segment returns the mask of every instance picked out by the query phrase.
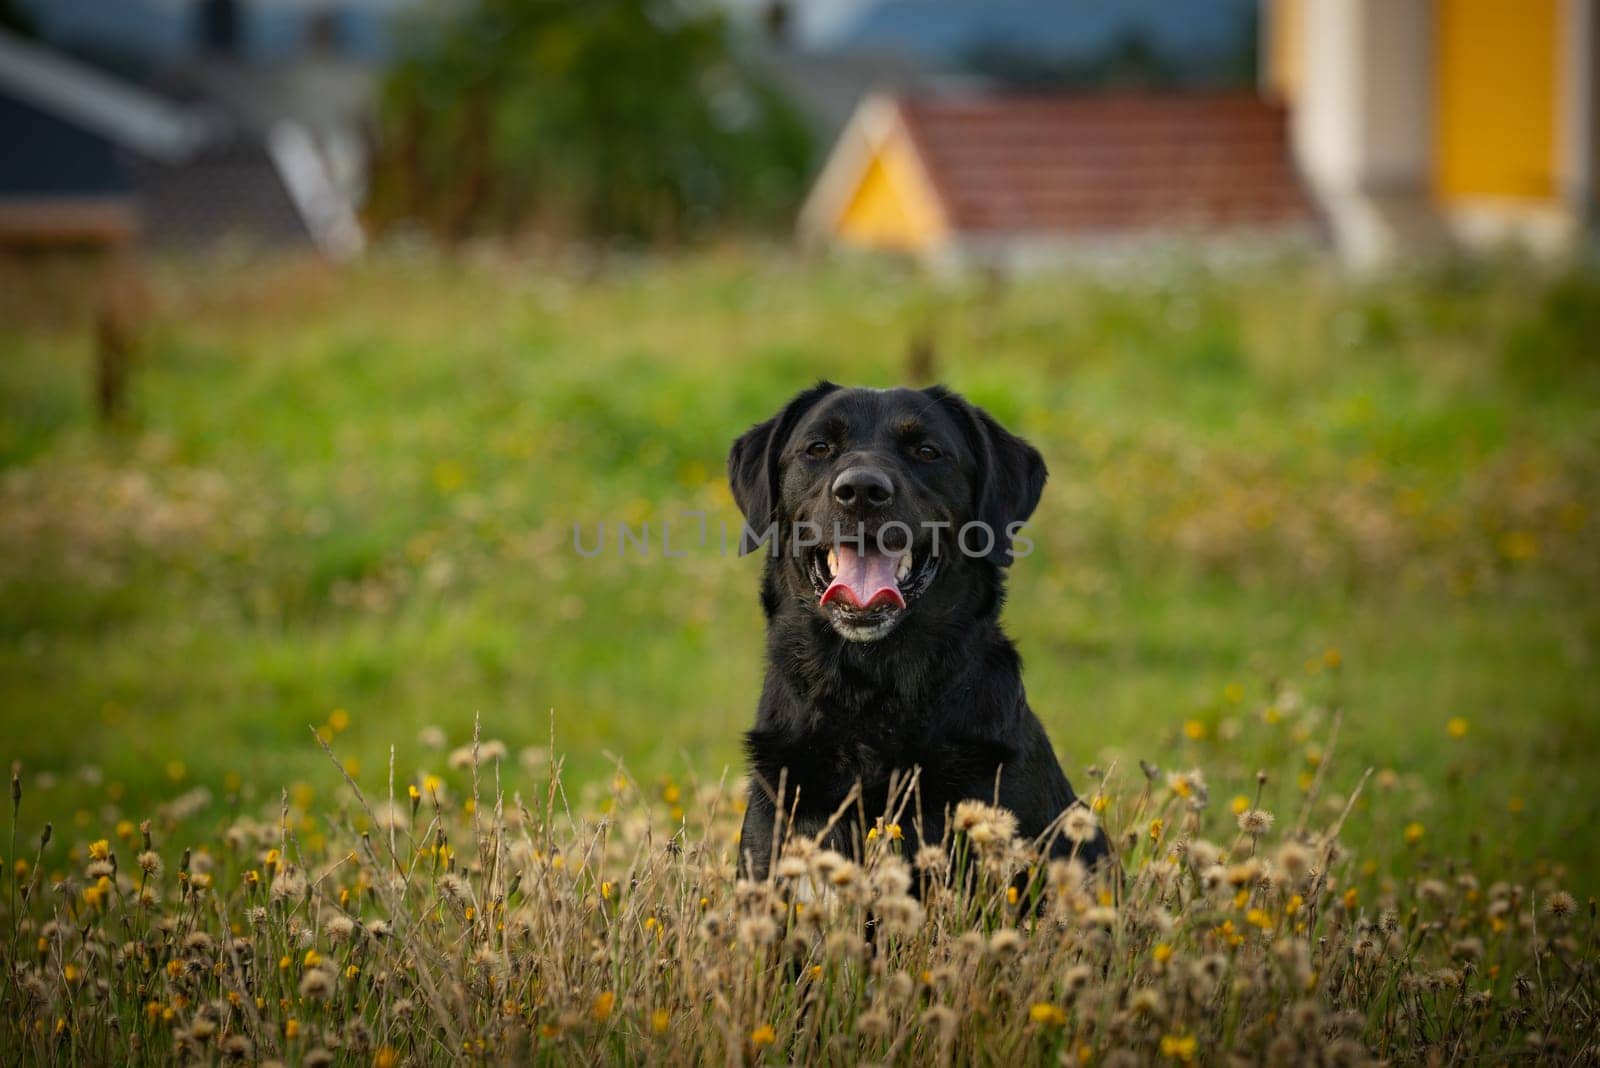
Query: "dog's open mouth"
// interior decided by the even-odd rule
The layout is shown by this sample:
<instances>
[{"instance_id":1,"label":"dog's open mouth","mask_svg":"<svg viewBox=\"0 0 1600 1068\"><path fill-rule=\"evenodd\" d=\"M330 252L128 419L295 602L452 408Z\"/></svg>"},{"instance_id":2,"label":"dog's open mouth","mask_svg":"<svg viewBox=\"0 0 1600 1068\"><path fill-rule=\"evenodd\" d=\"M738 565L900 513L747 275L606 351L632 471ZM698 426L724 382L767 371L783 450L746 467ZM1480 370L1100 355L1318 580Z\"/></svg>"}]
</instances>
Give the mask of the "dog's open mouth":
<instances>
[{"instance_id":1,"label":"dog's open mouth","mask_svg":"<svg viewBox=\"0 0 1600 1068\"><path fill-rule=\"evenodd\" d=\"M872 641L889 633L901 615L931 583L938 565L933 553L914 551L887 552L875 547L861 548L842 542L834 547L819 547L813 554L810 566L812 582L819 595L819 606L827 613L836 630L852 641Z\"/></svg>"}]
</instances>

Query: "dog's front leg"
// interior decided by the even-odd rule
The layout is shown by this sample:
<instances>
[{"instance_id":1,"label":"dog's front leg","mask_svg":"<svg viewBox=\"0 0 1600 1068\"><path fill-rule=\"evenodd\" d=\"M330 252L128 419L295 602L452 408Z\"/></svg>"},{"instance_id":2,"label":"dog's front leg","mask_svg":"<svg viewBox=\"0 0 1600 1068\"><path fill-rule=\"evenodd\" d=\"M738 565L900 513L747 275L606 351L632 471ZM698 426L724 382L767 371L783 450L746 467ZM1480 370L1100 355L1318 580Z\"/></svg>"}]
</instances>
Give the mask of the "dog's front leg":
<instances>
[{"instance_id":1,"label":"dog's front leg","mask_svg":"<svg viewBox=\"0 0 1600 1068\"><path fill-rule=\"evenodd\" d=\"M753 785L750 791L738 843L739 857L738 869L741 877L757 880L767 879L772 857L775 811L771 800L764 791Z\"/></svg>"}]
</instances>

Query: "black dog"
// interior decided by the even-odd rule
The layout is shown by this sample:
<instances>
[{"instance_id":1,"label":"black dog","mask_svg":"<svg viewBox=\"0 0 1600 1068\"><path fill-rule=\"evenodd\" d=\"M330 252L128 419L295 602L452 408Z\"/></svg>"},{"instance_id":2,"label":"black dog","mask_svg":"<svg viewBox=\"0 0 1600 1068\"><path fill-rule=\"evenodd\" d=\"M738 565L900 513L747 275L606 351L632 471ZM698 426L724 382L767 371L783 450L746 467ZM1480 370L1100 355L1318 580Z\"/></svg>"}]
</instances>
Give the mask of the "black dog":
<instances>
[{"instance_id":1,"label":"black dog","mask_svg":"<svg viewBox=\"0 0 1600 1068\"><path fill-rule=\"evenodd\" d=\"M742 551L765 545L766 561L761 597L767 621L767 669L755 727L745 736L752 786L740 846L743 871L764 878L773 859L774 832L818 833L859 783L864 818L884 813L892 779L920 769L917 805L900 823L914 850L914 826L924 842L940 843L950 811L961 800L996 801L1017 815L1019 834L1035 838L1076 800L1041 724L1025 701L1018 656L998 620L1016 533L1038 503L1047 475L1040 453L948 389L847 389L825 382L796 396L779 414L740 436L728 456L732 492L747 521ZM827 843L847 854L860 850L855 829L842 820ZM1077 855L1091 864L1106 852L1103 838L1077 847ZM1065 856L1074 846L1058 834L1053 849ZM783 783L782 818L776 814L775 791Z\"/></svg>"}]
</instances>

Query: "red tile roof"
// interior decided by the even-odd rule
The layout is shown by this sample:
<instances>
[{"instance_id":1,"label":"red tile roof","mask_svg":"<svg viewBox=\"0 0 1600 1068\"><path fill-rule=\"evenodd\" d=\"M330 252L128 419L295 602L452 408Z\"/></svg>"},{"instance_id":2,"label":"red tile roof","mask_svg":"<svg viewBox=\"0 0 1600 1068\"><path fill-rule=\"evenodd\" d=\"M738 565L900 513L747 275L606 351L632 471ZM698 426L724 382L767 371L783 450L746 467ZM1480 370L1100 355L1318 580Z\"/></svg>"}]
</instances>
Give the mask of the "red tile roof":
<instances>
[{"instance_id":1,"label":"red tile roof","mask_svg":"<svg viewBox=\"0 0 1600 1068\"><path fill-rule=\"evenodd\" d=\"M1005 233L1282 226L1311 219L1312 210L1290 158L1285 109L1243 93L1223 94L1072 96L908 96L895 101L899 112L939 194L953 230Z\"/></svg>"}]
</instances>

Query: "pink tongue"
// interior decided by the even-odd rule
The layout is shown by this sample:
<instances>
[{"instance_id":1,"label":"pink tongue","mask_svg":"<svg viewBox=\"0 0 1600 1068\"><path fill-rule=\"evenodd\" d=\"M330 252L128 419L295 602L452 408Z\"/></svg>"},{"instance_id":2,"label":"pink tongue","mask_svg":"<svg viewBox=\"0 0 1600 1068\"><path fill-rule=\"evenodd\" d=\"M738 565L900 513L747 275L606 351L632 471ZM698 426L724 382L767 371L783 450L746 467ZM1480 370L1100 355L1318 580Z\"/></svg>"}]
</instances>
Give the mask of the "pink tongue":
<instances>
[{"instance_id":1,"label":"pink tongue","mask_svg":"<svg viewBox=\"0 0 1600 1068\"><path fill-rule=\"evenodd\" d=\"M899 557L877 552L858 553L852 546L841 544L836 548L838 568L835 577L821 597L820 604L825 605L839 598L860 609L871 608L881 604L891 604L901 609L905 609L905 602L896 582L896 573Z\"/></svg>"}]
</instances>

